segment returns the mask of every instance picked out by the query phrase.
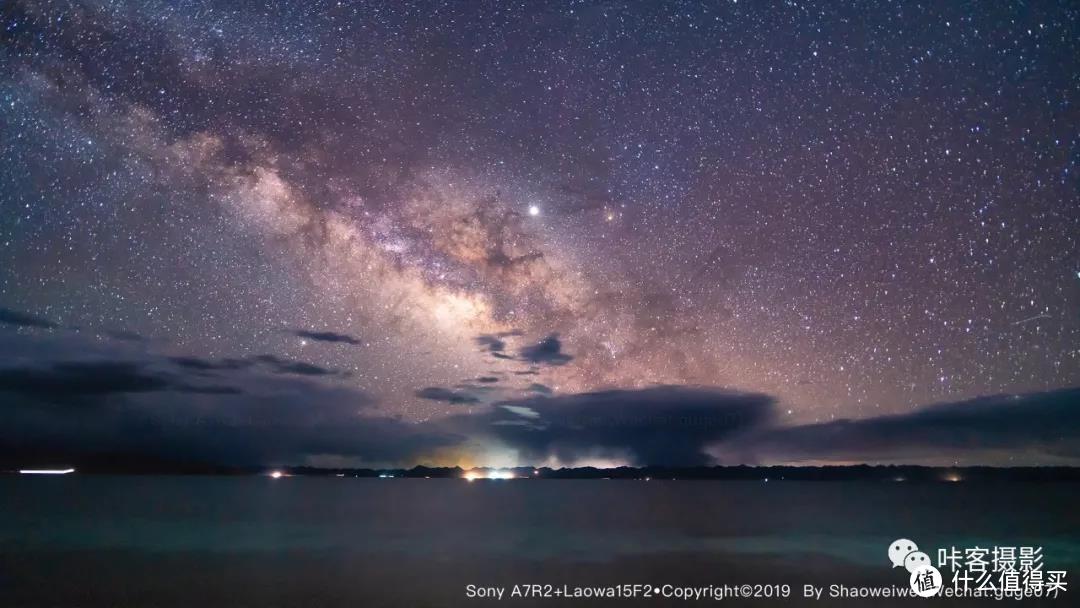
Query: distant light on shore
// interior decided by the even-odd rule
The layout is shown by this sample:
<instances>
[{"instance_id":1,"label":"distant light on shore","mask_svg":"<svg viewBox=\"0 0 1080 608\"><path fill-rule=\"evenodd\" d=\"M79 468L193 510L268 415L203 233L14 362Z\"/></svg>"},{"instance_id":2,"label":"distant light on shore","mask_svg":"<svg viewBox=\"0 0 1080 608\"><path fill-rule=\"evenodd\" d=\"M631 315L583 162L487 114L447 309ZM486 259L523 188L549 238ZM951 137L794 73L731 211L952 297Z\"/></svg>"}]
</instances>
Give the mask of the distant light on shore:
<instances>
[{"instance_id":1,"label":"distant light on shore","mask_svg":"<svg viewBox=\"0 0 1080 608\"><path fill-rule=\"evenodd\" d=\"M504 480L509 479L515 479L516 475L511 471L495 470L491 471L469 471L463 474L463 478L467 481L473 481L479 479Z\"/></svg>"},{"instance_id":2,"label":"distant light on shore","mask_svg":"<svg viewBox=\"0 0 1080 608\"><path fill-rule=\"evenodd\" d=\"M283 477L284 477L284 473L281 471L275 470L270 473L269 476L274 479L279 479Z\"/></svg>"},{"instance_id":3,"label":"distant light on shore","mask_svg":"<svg viewBox=\"0 0 1080 608\"><path fill-rule=\"evenodd\" d=\"M67 469L20 469L19 474L36 475L63 475L76 472L74 468L69 468Z\"/></svg>"}]
</instances>

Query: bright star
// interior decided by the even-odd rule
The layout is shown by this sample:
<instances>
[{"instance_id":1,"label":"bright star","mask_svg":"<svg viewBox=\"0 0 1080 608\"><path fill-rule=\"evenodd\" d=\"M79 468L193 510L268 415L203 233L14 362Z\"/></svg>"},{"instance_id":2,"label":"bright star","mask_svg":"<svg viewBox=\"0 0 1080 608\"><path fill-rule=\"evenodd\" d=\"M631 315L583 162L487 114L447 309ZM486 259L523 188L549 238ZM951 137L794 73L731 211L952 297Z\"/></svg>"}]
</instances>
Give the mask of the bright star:
<instances>
[{"instance_id":1,"label":"bright star","mask_svg":"<svg viewBox=\"0 0 1080 608\"><path fill-rule=\"evenodd\" d=\"M540 213L540 208L536 205L531 205L528 210L530 216L538 216Z\"/></svg>"}]
</instances>

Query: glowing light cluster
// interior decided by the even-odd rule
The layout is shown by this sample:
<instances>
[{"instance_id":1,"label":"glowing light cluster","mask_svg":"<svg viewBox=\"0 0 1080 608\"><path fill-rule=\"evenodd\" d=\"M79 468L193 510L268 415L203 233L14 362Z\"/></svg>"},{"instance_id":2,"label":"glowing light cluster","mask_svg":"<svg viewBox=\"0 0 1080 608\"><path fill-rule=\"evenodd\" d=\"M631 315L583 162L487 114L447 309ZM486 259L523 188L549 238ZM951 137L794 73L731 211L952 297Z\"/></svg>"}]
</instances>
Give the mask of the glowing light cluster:
<instances>
[{"instance_id":1,"label":"glowing light cluster","mask_svg":"<svg viewBox=\"0 0 1080 608\"><path fill-rule=\"evenodd\" d=\"M466 481L473 481L479 479L485 479L500 480L515 479L516 475L511 471L494 470L490 471L469 471L464 474L463 477Z\"/></svg>"}]
</instances>

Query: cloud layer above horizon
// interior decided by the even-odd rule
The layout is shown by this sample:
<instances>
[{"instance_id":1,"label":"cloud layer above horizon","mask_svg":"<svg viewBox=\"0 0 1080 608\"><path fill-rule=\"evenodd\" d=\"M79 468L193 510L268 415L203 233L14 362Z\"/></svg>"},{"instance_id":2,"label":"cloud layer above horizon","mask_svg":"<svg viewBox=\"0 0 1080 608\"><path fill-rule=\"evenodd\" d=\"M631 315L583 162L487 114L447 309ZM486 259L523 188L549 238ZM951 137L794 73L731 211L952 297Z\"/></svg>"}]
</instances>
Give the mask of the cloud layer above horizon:
<instances>
[{"instance_id":1,"label":"cloud layer above horizon","mask_svg":"<svg viewBox=\"0 0 1080 608\"><path fill-rule=\"evenodd\" d=\"M1021 395L1001 395L927 406L908 413L804 425L783 424L775 397L702 386L667 386L553 395L550 389L537 384L528 396L486 404L465 389L424 388L417 394L470 409L421 423L383 414L373 396L348 385L348 374L268 354L223 359L159 354L141 342L53 329L37 320L9 314L23 330L0 329L8 348L0 357L0 467L124 460L129 462L245 466L305 465L324 466L386 466L482 464L572 466L585 464L694 466L716 464L809 464L858 462L920 464L1080 464L1080 388Z\"/></svg>"}]
</instances>

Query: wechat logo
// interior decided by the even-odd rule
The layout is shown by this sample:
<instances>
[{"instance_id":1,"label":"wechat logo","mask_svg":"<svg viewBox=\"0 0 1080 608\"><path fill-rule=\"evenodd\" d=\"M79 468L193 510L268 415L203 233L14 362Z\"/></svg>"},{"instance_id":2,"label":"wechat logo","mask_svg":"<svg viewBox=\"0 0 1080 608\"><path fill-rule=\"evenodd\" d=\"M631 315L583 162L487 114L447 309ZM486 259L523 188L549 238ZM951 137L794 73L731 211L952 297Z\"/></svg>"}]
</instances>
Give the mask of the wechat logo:
<instances>
[{"instance_id":1,"label":"wechat logo","mask_svg":"<svg viewBox=\"0 0 1080 608\"><path fill-rule=\"evenodd\" d=\"M910 574L909 582L913 592L920 597L930 597L940 593L942 586L942 578L940 572L932 564L930 558L926 553L919 551L917 544L909 539L902 538L894 541L890 544L887 553L893 568L904 567Z\"/></svg>"}]
</instances>

